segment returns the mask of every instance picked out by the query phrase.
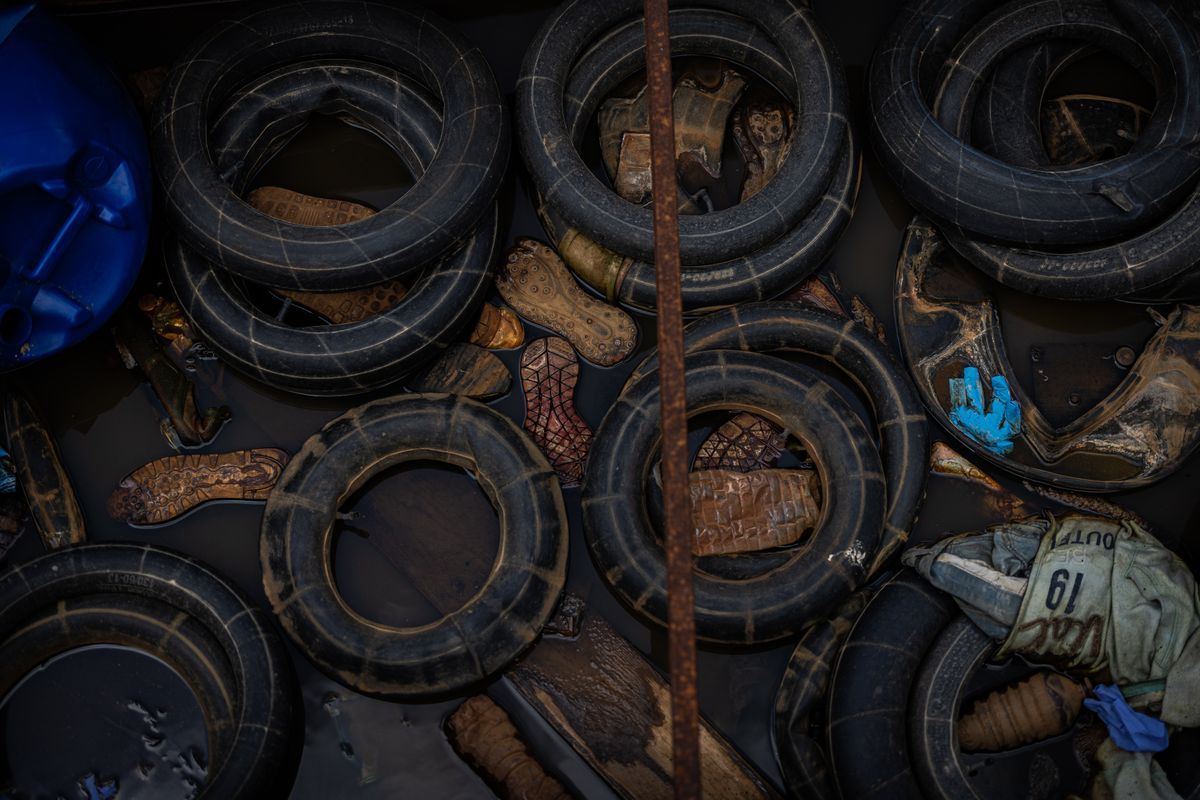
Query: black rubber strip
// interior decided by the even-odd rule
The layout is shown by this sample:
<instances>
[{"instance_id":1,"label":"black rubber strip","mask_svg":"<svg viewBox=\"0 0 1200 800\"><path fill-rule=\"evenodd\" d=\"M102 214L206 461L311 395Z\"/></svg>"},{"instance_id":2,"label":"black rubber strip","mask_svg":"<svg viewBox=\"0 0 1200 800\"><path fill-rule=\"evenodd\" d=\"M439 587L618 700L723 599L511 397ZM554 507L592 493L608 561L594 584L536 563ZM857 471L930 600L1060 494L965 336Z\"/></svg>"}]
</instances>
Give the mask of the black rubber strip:
<instances>
[{"instance_id":1,"label":"black rubber strip","mask_svg":"<svg viewBox=\"0 0 1200 800\"><path fill-rule=\"evenodd\" d=\"M928 797L981 798L979 792L969 779L961 760L957 729L959 716L967 683L996 649L996 644L967 617L961 613L941 631L928 652L910 693L909 738L913 768L920 784Z\"/></svg>"},{"instance_id":2,"label":"black rubber strip","mask_svg":"<svg viewBox=\"0 0 1200 800\"><path fill-rule=\"evenodd\" d=\"M908 736L909 693L927 650L949 620L959 611L950 596L933 587L913 571L906 569L878 591L856 622L837 660L828 697L829 761L842 797L864 800L924 799L910 764Z\"/></svg>"}]
</instances>

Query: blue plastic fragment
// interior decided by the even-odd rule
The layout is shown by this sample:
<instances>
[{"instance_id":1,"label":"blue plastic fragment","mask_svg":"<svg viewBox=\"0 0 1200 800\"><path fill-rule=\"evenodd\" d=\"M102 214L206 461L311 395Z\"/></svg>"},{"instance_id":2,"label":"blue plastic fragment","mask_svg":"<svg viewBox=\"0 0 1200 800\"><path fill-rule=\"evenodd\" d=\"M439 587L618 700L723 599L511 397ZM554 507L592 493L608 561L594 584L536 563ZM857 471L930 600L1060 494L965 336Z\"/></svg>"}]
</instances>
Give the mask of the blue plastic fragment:
<instances>
[{"instance_id":1,"label":"blue plastic fragment","mask_svg":"<svg viewBox=\"0 0 1200 800\"><path fill-rule=\"evenodd\" d=\"M1021 433L1021 409L1019 403L1013 400L1007 379L1000 375L991 377L992 399L985 413L983 389L978 368L965 367L962 379L950 379L949 386L951 405L950 420L960 430L970 438L995 454L1002 455L1009 453L1014 447L1013 438Z\"/></svg>"},{"instance_id":2,"label":"blue plastic fragment","mask_svg":"<svg viewBox=\"0 0 1200 800\"><path fill-rule=\"evenodd\" d=\"M88 773L80 782L80 787L86 794L87 800L111 800L117 797L118 785L116 778L111 778L100 782L94 773Z\"/></svg>"},{"instance_id":3,"label":"blue plastic fragment","mask_svg":"<svg viewBox=\"0 0 1200 800\"><path fill-rule=\"evenodd\" d=\"M124 299L140 269L147 243L152 192L150 159L140 118L125 89L104 63L91 56L83 41L45 9L29 3L0 11L0 75L15 77L0 81L0 371L20 367L72 345L102 326Z\"/></svg>"},{"instance_id":4,"label":"blue plastic fragment","mask_svg":"<svg viewBox=\"0 0 1200 800\"><path fill-rule=\"evenodd\" d=\"M15 467L8 452L4 448L0 447L0 494L8 494L16 492L16 480ZM4 800L1 796L0 800Z\"/></svg>"},{"instance_id":5,"label":"blue plastic fragment","mask_svg":"<svg viewBox=\"0 0 1200 800\"><path fill-rule=\"evenodd\" d=\"M1097 714L1107 726L1110 736L1118 747L1129 752L1161 752L1169 746L1169 735L1166 725L1160 720L1135 711L1128 705L1121 690L1116 685L1101 685L1094 688L1095 699L1088 698L1083 701L1085 707Z\"/></svg>"}]
</instances>

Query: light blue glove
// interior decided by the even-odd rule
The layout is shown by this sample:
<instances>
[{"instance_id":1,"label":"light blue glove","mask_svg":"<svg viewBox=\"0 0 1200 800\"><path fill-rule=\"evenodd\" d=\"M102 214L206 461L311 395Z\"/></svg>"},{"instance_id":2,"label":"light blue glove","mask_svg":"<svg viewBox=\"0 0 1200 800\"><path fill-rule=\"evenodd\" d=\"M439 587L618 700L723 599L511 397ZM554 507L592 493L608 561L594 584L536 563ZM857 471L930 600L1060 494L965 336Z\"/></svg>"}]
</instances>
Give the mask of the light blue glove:
<instances>
[{"instance_id":1,"label":"light blue glove","mask_svg":"<svg viewBox=\"0 0 1200 800\"><path fill-rule=\"evenodd\" d=\"M965 367L962 379L950 379L949 386L951 405L950 420L957 428L992 452L1001 455L1011 452L1014 446L1012 438L1021 433L1021 411L1019 403L1013 400L1007 379L1001 375L991 377L992 401L985 414L983 391L979 371L976 367Z\"/></svg>"},{"instance_id":2,"label":"light blue glove","mask_svg":"<svg viewBox=\"0 0 1200 800\"><path fill-rule=\"evenodd\" d=\"M1134 711L1127 703L1119 687L1102 684L1094 689L1095 699L1084 699L1084 706L1098 715L1108 728L1110 736L1116 745L1124 750L1132 752L1160 752L1168 748L1169 738L1167 727L1161 720Z\"/></svg>"},{"instance_id":3,"label":"light blue glove","mask_svg":"<svg viewBox=\"0 0 1200 800\"><path fill-rule=\"evenodd\" d=\"M4 448L0 447L0 494L14 493L16 490L16 479L15 472L10 470L12 463L9 454Z\"/></svg>"}]
</instances>

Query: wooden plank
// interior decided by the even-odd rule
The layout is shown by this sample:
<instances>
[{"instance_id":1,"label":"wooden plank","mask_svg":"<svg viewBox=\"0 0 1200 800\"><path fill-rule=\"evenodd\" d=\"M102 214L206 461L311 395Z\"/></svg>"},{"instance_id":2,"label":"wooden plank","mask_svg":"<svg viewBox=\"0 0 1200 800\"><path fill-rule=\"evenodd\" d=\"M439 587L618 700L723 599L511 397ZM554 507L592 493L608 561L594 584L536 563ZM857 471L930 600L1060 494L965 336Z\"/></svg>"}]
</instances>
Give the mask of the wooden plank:
<instances>
[{"instance_id":1,"label":"wooden plank","mask_svg":"<svg viewBox=\"0 0 1200 800\"><path fill-rule=\"evenodd\" d=\"M516 689L622 797L639 800L667 800L672 797L672 742L669 686L646 658L598 615L585 611L577 639L543 638L527 656L505 674ZM699 740L703 796L725 800L781 797L768 782L707 722L701 719Z\"/></svg>"}]
</instances>

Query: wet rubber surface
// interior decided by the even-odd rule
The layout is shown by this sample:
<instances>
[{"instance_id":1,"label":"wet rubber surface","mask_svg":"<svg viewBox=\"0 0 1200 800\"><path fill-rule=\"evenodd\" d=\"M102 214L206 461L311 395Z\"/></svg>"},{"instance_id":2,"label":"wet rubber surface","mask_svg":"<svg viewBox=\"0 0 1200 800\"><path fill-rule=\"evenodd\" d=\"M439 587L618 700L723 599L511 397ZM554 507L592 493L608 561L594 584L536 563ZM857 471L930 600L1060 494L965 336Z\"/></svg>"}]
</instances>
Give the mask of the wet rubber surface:
<instances>
[{"instance_id":1,"label":"wet rubber surface","mask_svg":"<svg viewBox=\"0 0 1200 800\"><path fill-rule=\"evenodd\" d=\"M159 429L160 412L149 387L123 368L106 332L20 376L41 408L74 481L91 541L149 541L207 560L265 607L258 550L262 504L213 503L165 527L137 530L108 519L104 502L123 476L150 460L172 454ZM423 464L399 474L389 474L342 507L361 515L342 526L335 548L336 581L350 606L367 617L394 624L421 625L448 611L437 602L464 601L475 592L496 559L497 522L485 498L462 472ZM292 798L490 797L488 787L453 753L441 726L458 701L400 704L359 696L320 674L289 644L303 691L304 751ZM125 794L139 780L126 755L143 747L141 717L117 707L115 714L129 716L125 729L109 728L103 747L84 747L86 739L56 734L57 726L101 719L97 705L171 677L165 668L140 656L89 653L65 657L17 692L4 707L0 761L21 762L10 773L44 796L87 797L75 784L89 773L120 781L120 797L161 796ZM771 706L794 642L744 651L702 646L699 655L700 704L703 714L773 782L781 782L770 743ZM368 134L322 120L300 137L254 181L379 206L408 187L408 176ZM250 382L215 362L198 362L194 373L200 406L228 405L234 413L209 450L278 447L294 453L313 432L349 408L388 392L350 399L320 400L288 397ZM1018 379L1029 392L1038 376L1029 348L1063 341L1140 349L1154 328L1143 309L1116 304L1068 305L997 290L1008 351ZM856 214L828 264L848 294L862 294L885 325L894 348L892 289L902 233L911 215L868 150ZM169 63L204 26L243 4L227 3L132 13L96 13L135 4L103 4L68 20L125 73ZM512 3L517 11L497 15L489 3L448 2L436 4L464 35L482 47L509 102L526 45L554 2ZM855 131L866 132L863 98L866 63L898 4L897 0L814 1L815 14L846 64ZM1200 523L1200 505L1193 488L1200 479L1200 458L1194 457L1166 481L1112 498L1148 519L1157 535L1198 569L1200 544L1191 534ZM571 527L567 586L665 671L666 637L628 612L597 575L582 536L578 487L563 491ZM508 710L538 758L583 797L610 797L601 780L500 680L489 693ZM976 493L951 478L931 477L913 538L926 541L945 531L969 530L985 519ZM634 313L640 331L639 354L607 369L582 361L575 403L584 421L594 430L644 351L654 346L653 318ZM504 247L522 235L546 241L529 199L527 179L515 153L501 197ZM978 773L999 799L1028 796L1034 758L995 759ZM203 750L197 709L186 710L187 691L179 684L158 701ZM519 422L526 405L517 380L509 394L488 404ZM37 536L29 532L14 546L9 562L26 561L42 552ZM418 588L432 576L448 583L450 590L435 603ZM162 272L152 247L141 285L152 290ZM518 375L520 349L496 353ZM528 340L551 334L527 323ZM931 440L950 438L933 426ZM693 452L707 432L694 433ZM1114 385L1120 378L1097 368Z\"/></svg>"}]
</instances>

